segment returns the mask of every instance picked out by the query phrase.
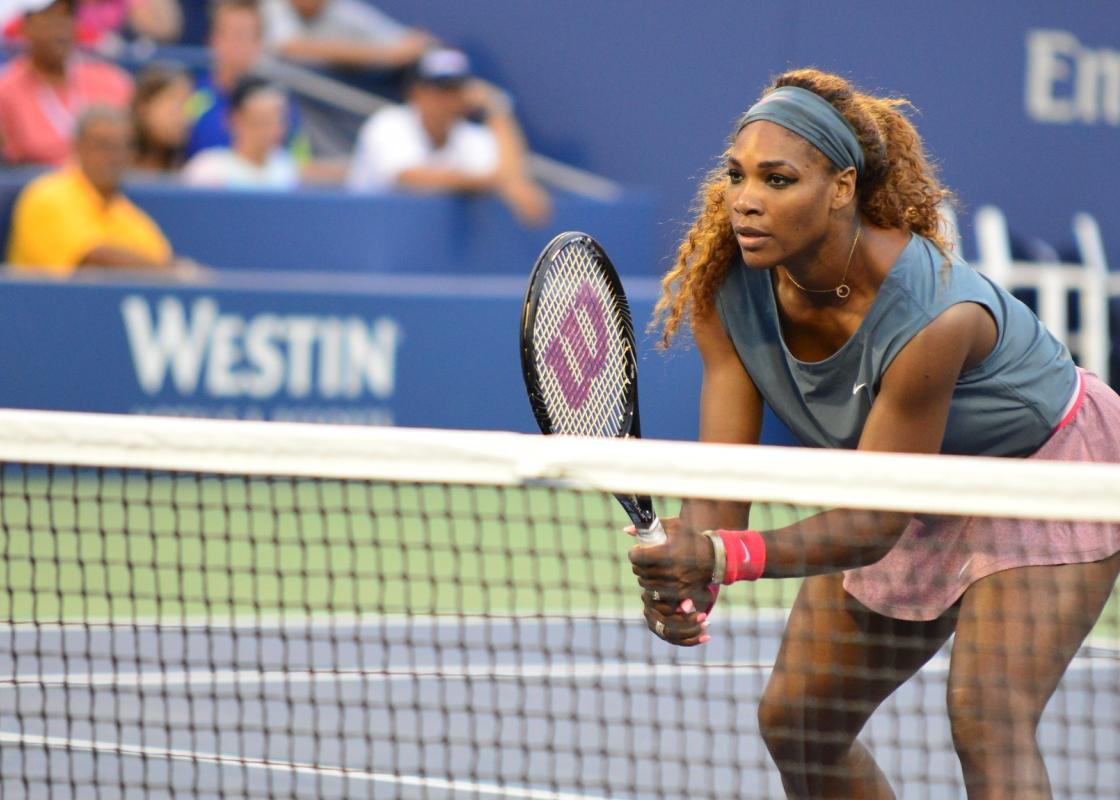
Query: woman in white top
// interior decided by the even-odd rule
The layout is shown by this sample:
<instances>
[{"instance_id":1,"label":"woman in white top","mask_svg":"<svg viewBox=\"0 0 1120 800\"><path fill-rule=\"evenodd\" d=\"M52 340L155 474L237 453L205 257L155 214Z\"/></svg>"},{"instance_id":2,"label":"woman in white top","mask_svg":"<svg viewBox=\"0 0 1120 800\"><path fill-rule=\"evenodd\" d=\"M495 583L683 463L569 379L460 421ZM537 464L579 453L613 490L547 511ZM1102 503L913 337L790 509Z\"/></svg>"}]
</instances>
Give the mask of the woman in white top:
<instances>
[{"instance_id":1,"label":"woman in white top","mask_svg":"<svg viewBox=\"0 0 1120 800\"><path fill-rule=\"evenodd\" d=\"M299 185L299 168L283 145L287 131L287 110L286 99L282 91L260 78L248 77L238 83L231 95L230 102L231 147L208 148L195 155L184 167L182 180L189 185L228 188L291 189Z\"/></svg>"}]
</instances>

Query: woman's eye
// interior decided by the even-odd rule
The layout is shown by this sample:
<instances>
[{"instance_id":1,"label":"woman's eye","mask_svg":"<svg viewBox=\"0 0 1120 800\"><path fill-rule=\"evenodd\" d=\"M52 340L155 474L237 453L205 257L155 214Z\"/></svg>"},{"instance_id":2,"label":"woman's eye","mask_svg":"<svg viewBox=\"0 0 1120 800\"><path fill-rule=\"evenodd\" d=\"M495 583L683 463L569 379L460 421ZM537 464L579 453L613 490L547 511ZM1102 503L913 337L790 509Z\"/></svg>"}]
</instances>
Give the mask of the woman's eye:
<instances>
[{"instance_id":1,"label":"woman's eye","mask_svg":"<svg viewBox=\"0 0 1120 800\"><path fill-rule=\"evenodd\" d=\"M742 175L740 171L734 168L728 168L727 173L726 173L729 180L732 184L736 184L742 181Z\"/></svg>"},{"instance_id":2,"label":"woman's eye","mask_svg":"<svg viewBox=\"0 0 1120 800\"><path fill-rule=\"evenodd\" d=\"M772 174L767 177L767 183L772 186L781 188L791 185L796 182L796 180L787 176L779 174Z\"/></svg>"}]
</instances>

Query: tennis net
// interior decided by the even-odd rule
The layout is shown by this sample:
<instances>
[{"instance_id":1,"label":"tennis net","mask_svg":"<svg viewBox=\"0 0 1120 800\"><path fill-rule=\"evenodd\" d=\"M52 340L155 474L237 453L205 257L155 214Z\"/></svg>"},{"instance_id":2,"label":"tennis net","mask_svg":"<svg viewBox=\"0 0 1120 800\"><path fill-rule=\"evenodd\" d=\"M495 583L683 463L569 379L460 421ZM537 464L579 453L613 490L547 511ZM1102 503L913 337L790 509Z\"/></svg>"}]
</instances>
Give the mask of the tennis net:
<instances>
[{"instance_id":1,"label":"tennis net","mask_svg":"<svg viewBox=\"0 0 1120 800\"><path fill-rule=\"evenodd\" d=\"M651 494L663 516L675 515L681 497L755 501L751 525L770 529L834 507L1025 518L1120 520L1120 467L627 441L593 441L499 433L375 429L11 411L0 416L0 795L69 797L680 798L782 796L782 785L755 716L800 581L768 580L725 588L712 616L709 642L699 648L674 648L647 631L622 529L628 522L610 492ZM1070 664L1041 721L1039 739L1056 797L1120 797L1120 613L1114 597ZM874 712L860 737L902 798L962 797L964 786L946 706L951 641ZM805 742L827 744L837 739L830 713L864 713L868 702L852 684L806 720ZM863 678L898 679L900 663L835 665Z\"/></svg>"}]
</instances>

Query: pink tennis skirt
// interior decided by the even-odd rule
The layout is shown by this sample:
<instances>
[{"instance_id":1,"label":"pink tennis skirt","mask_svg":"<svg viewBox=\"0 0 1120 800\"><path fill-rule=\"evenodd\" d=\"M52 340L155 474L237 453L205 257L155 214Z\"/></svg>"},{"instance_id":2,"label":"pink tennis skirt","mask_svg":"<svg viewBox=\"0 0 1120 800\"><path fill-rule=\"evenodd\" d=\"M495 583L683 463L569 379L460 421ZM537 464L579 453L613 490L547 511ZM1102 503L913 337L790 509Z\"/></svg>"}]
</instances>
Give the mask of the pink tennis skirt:
<instances>
[{"instance_id":1,"label":"pink tennis skirt","mask_svg":"<svg viewBox=\"0 0 1120 800\"><path fill-rule=\"evenodd\" d=\"M950 608L973 582L996 572L1018 567L1080 563L1101 560L1120 551L1120 523L1065 521L1026 521L1001 518L924 516L913 519L889 553L875 564L845 572L844 586L848 593L874 612L894 618L908 620L933 620ZM1081 388L1068 416L1042 447L1028 458L1046 460L1120 463L1120 396L1093 374L1081 371Z\"/></svg>"}]
</instances>

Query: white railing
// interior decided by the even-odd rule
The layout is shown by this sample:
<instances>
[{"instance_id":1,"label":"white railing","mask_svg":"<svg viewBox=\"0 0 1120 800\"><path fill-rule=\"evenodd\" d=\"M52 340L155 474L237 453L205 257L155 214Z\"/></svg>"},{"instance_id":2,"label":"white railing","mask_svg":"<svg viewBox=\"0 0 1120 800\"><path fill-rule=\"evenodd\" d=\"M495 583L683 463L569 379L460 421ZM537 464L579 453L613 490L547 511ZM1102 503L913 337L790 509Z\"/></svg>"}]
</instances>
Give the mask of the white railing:
<instances>
[{"instance_id":1,"label":"white railing","mask_svg":"<svg viewBox=\"0 0 1120 800\"><path fill-rule=\"evenodd\" d=\"M1109 303L1114 298L1120 298L1120 273L1109 273L1098 222L1088 213L1077 213L1073 219L1073 230L1082 263L1029 261L1015 260L1012 255L1011 241L1006 218L1001 210L993 206L978 208L973 220L977 238L978 258L972 265L1008 290L1035 290L1038 298L1036 312L1047 328L1067 345L1077 358L1079 364L1108 382L1110 351L1112 344L1109 326ZM1071 294L1077 302L1079 322L1076 330L1071 329L1068 311ZM956 229L955 219L949 213L946 224L952 232Z\"/></svg>"}]
</instances>

